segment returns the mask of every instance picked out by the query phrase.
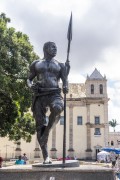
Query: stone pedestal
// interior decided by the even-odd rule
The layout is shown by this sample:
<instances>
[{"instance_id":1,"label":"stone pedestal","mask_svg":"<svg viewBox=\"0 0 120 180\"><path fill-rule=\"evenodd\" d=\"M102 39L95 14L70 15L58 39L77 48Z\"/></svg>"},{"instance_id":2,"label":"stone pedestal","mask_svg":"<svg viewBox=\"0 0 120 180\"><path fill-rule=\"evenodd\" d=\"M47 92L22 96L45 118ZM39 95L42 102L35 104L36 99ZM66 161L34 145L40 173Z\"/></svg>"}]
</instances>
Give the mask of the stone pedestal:
<instances>
[{"instance_id":1,"label":"stone pedestal","mask_svg":"<svg viewBox=\"0 0 120 180\"><path fill-rule=\"evenodd\" d=\"M15 158L18 158L21 154L21 141L19 140L16 144L15 154Z\"/></svg>"},{"instance_id":2,"label":"stone pedestal","mask_svg":"<svg viewBox=\"0 0 120 180\"><path fill-rule=\"evenodd\" d=\"M86 160L92 160L92 150L91 149L87 149L86 152Z\"/></svg>"},{"instance_id":3,"label":"stone pedestal","mask_svg":"<svg viewBox=\"0 0 120 180\"><path fill-rule=\"evenodd\" d=\"M57 149L55 148L51 148L50 153L50 157L53 159L57 159Z\"/></svg>"},{"instance_id":4,"label":"stone pedestal","mask_svg":"<svg viewBox=\"0 0 120 180\"><path fill-rule=\"evenodd\" d=\"M80 165L80 167L62 168L40 168L32 168L32 166L30 165L19 165L15 166L12 166L0 169L0 180L40 180L80 180L114 180L114 172L111 168L107 168L94 165Z\"/></svg>"},{"instance_id":5,"label":"stone pedestal","mask_svg":"<svg viewBox=\"0 0 120 180\"><path fill-rule=\"evenodd\" d=\"M59 168L74 167L79 167L80 165L79 161L75 160L65 160L65 163L62 162L64 161L54 161L51 163L47 164L41 163L37 163L32 165L32 168L38 169L43 168Z\"/></svg>"},{"instance_id":6,"label":"stone pedestal","mask_svg":"<svg viewBox=\"0 0 120 180\"><path fill-rule=\"evenodd\" d=\"M68 154L70 158L74 158L74 149L72 148L68 150Z\"/></svg>"},{"instance_id":7,"label":"stone pedestal","mask_svg":"<svg viewBox=\"0 0 120 180\"><path fill-rule=\"evenodd\" d=\"M35 148L34 153L34 158L40 158L40 149L39 148Z\"/></svg>"}]
</instances>

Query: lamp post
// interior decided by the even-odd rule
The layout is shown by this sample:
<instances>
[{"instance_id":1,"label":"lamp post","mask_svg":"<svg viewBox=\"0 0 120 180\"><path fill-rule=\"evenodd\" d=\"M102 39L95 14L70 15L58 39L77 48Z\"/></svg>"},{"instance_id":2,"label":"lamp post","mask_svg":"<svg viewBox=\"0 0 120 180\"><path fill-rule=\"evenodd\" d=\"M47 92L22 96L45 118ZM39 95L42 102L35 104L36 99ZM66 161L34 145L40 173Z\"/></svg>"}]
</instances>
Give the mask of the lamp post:
<instances>
[{"instance_id":1,"label":"lamp post","mask_svg":"<svg viewBox=\"0 0 120 180\"><path fill-rule=\"evenodd\" d=\"M14 158L14 153L15 147L13 146L10 147L13 149L12 154L12 158Z\"/></svg>"},{"instance_id":2,"label":"lamp post","mask_svg":"<svg viewBox=\"0 0 120 180\"><path fill-rule=\"evenodd\" d=\"M6 148L6 152L5 159L5 163L6 165L7 157L7 147L10 146L6 144L4 147Z\"/></svg>"}]
</instances>

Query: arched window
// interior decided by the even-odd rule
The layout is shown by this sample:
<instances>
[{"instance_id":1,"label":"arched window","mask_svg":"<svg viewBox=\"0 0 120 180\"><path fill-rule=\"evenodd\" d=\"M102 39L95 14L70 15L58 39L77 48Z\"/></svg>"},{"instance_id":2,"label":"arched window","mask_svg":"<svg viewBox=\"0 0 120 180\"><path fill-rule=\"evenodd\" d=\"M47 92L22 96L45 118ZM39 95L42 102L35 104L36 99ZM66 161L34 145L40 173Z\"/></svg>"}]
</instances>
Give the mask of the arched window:
<instances>
[{"instance_id":1,"label":"arched window","mask_svg":"<svg viewBox=\"0 0 120 180\"><path fill-rule=\"evenodd\" d=\"M111 146L114 146L114 142L112 140L111 142Z\"/></svg>"},{"instance_id":2,"label":"arched window","mask_svg":"<svg viewBox=\"0 0 120 180\"><path fill-rule=\"evenodd\" d=\"M94 94L94 86L95 85L91 84L91 94Z\"/></svg>"},{"instance_id":3,"label":"arched window","mask_svg":"<svg viewBox=\"0 0 120 180\"><path fill-rule=\"evenodd\" d=\"M99 87L100 93L101 94L103 94L103 85L101 83Z\"/></svg>"}]
</instances>

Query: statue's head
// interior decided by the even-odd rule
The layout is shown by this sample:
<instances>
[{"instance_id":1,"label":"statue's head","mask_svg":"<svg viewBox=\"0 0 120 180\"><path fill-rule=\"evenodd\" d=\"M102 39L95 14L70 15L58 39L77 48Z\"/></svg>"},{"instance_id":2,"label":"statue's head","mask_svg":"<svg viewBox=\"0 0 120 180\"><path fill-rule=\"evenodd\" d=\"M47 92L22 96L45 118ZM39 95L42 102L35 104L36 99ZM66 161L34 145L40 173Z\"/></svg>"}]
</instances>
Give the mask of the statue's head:
<instances>
[{"instance_id":1,"label":"statue's head","mask_svg":"<svg viewBox=\"0 0 120 180\"><path fill-rule=\"evenodd\" d=\"M44 45L43 49L44 53L44 57L48 56L55 57L57 52L57 48L55 43L53 42L46 42Z\"/></svg>"}]
</instances>

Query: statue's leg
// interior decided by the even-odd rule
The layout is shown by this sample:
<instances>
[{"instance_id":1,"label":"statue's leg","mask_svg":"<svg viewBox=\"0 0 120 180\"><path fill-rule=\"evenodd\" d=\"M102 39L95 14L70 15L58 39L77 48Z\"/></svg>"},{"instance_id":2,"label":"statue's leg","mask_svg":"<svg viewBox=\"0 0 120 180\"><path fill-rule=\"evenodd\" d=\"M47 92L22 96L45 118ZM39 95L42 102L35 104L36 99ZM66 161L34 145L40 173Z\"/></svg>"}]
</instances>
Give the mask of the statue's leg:
<instances>
[{"instance_id":1,"label":"statue's leg","mask_svg":"<svg viewBox=\"0 0 120 180\"><path fill-rule=\"evenodd\" d=\"M63 110L63 101L59 98L55 98L50 105L50 112L52 113L50 113L48 126L46 128L42 137L41 136L41 141L44 143L42 144L47 143L49 134L51 129L54 125L55 124L59 121L60 117L60 114Z\"/></svg>"},{"instance_id":2,"label":"statue's leg","mask_svg":"<svg viewBox=\"0 0 120 180\"><path fill-rule=\"evenodd\" d=\"M50 113L51 111L49 118L48 128L46 128L49 132L51 129L54 125L54 124L58 123L59 119L60 119L60 115L64 108L64 105L62 97L60 95L56 94L57 95L51 98L52 100L50 104Z\"/></svg>"},{"instance_id":3,"label":"statue's leg","mask_svg":"<svg viewBox=\"0 0 120 180\"><path fill-rule=\"evenodd\" d=\"M45 124L46 120L46 112L47 110L45 105L46 104L42 103L46 101L40 98L38 98L35 103L34 108L34 109L33 113L36 121L36 125L37 137L39 144L41 148L44 160L45 161L48 156L47 143L43 143L41 140L41 138L43 135L45 131L46 127L44 124Z\"/></svg>"}]
</instances>

